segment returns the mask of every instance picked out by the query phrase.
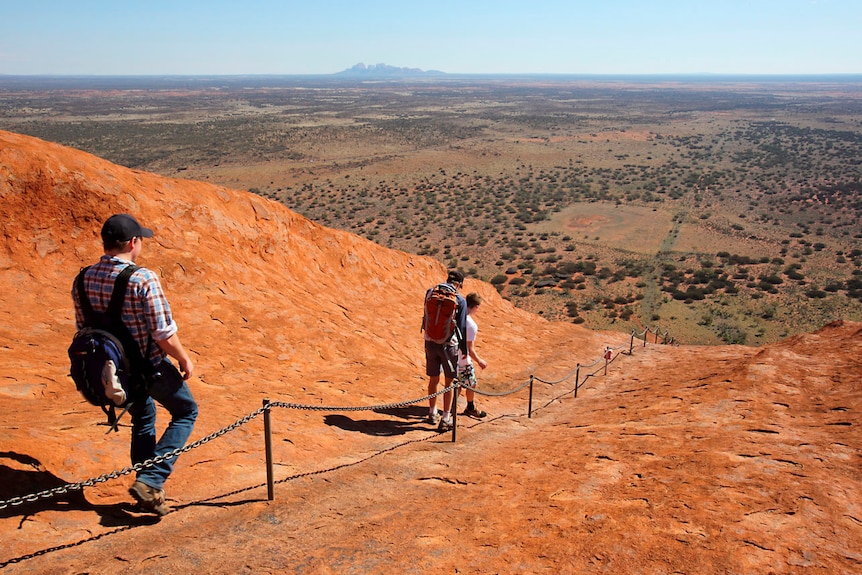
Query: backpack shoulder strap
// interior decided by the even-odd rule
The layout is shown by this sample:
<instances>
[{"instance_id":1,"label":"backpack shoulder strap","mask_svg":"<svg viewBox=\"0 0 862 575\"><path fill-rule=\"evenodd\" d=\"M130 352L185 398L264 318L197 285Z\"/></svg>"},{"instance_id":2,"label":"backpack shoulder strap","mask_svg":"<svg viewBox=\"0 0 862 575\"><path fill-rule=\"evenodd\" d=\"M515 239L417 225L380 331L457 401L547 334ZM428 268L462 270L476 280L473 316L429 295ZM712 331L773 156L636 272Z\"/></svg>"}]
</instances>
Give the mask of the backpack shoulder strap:
<instances>
[{"instance_id":1,"label":"backpack shoulder strap","mask_svg":"<svg viewBox=\"0 0 862 575\"><path fill-rule=\"evenodd\" d=\"M147 361L130 332L128 327L123 323L121 315L126 291L131 275L141 267L129 263L120 273L115 280L114 286L106 314L117 331L117 336L122 343L126 355L134 370L139 370L142 375L149 377L153 371L153 366ZM145 349L149 349L152 342L152 336L150 333Z\"/></svg>"},{"instance_id":2,"label":"backpack shoulder strap","mask_svg":"<svg viewBox=\"0 0 862 575\"><path fill-rule=\"evenodd\" d=\"M441 283L436 285L434 289L436 289L440 291L444 291L448 293L453 294L457 293L456 289L451 284L445 283Z\"/></svg>"},{"instance_id":3,"label":"backpack shoulder strap","mask_svg":"<svg viewBox=\"0 0 862 575\"><path fill-rule=\"evenodd\" d=\"M118 275L115 281L110 301L106 312L106 316L116 319L120 318L126 290L129 282L130 277L139 267L133 264L129 264ZM90 266L81 269L76 278L76 289L83 314L86 322L90 322L94 314L91 302L87 294L84 280L86 272Z\"/></svg>"},{"instance_id":4,"label":"backpack shoulder strap","mask_svg":"<svg viewBox=\"0 0 862 575\"><path fill-rule=\"evenodd\" d=\"M125 294L129 281L131 275L139 268L133 264L130 264L122 270L115 280L111 298L106 313L108 317L119 320L121 315L122 307L125 298Z\"/></svg>"},{"instance_id":5,"label":"backpack shoulder strap","mask_svg":"<svg viewBox=\"0 0 862 575\"><path fill-rule=\"evenodd\" d=\"M85 289L84 280L85 272L90 268L88 266L81 269L75 280L76 284L76 288L80 304L86 323L89 323L91 318L93 315L93 311L91 303Z\"/></svg>"}]
</instances>

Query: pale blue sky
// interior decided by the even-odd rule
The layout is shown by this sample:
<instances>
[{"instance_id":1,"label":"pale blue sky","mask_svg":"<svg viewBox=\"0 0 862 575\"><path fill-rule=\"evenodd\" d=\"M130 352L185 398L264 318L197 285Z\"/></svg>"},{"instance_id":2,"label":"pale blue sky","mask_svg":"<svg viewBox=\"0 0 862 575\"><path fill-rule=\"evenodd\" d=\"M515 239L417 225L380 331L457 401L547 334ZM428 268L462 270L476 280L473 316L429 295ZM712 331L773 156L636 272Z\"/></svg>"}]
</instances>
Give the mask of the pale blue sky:
<instances>
[{"instance_id":1,"label":"pale blue sky","mask_svg":"<svg viewBox=\"0 0 862 575\"><path fill-rule=\"evenodd\" d=\"M218 0L0 0L0 74L148 75L153 74L330 74L362 62L456 73L665 74L862 74L862 0L531 0L440 0L419 3L408 0L248 0L241 2Z\"/></svg>"}]
</instances>

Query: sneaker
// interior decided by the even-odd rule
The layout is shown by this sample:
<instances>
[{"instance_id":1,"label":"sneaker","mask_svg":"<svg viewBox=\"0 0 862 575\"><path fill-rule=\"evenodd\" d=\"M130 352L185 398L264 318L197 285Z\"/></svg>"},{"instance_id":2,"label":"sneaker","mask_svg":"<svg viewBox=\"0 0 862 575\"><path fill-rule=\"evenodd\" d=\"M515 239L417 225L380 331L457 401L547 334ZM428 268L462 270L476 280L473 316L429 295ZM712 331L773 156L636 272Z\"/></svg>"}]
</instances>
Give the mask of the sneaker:
<instances>
[{"instance_id":1,"label":"sneaker","mask_svg":"<svg viewBox=\"0 0 862 575\"><path fill-rule=\"evenodd\" d=\"M476 418L482 418L486 417L487 413L485 411L474 409L465 409L463 415Z\"/></svg>"},{"instance_id":2,"label":"sneaker","mask_svg":"<svg viewBox=\"0 0 862 575\"><path fill-rule=\"evenodd\" d=\"M167 515L171 510L165 501L165 494L164 490L154 488L140 481L136 481L128 491L142 509L156 514L162 516Z\"/></svg>"},{"instance_id":3,"label":"sneaker","mask_svg":"<svg viewBox=\"0 0 862 575\"><path fill-rule=\"evenodd\" d=\"M438 427L438 432L444 432L451 431L454 427L454 423L451 418L448 420L440 419Z\"/></svg>"},{"instance_id":4,"label":"sneaker","mask_svg":"<svg viewBox=\"0 0 862 575\"><path fill-rule=\"evenodd\" d=\"M429 413L426 418L426 422L432 425L436 425L440 420L441 417L439 413L435 411L433 414Z\"/></svg>"}]
</instances>

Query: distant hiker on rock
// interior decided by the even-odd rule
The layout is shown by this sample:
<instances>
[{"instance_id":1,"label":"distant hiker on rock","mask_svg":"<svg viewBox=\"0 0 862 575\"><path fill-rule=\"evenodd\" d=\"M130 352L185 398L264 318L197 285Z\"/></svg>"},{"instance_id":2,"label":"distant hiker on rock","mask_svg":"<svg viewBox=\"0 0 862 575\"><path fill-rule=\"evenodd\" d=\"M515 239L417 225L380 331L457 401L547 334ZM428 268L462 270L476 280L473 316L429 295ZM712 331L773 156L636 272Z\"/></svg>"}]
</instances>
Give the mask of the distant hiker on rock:
<instances>
[{"instance_id":1,"label":"distant hiker on rock","mask_svg":"<svg viewBox=\"0 0 862 575\"><path fill-rule=\"evenodd\" d=\"M142 390L134 393L129 411L132 419L131 464L139 464L183 447L191 433L198 413L198 407L185 380L193 375L193 363L180 341L170 308L157 275L151 270L136 266L129 279L122 305L121 321L140 350L145 374L131 374L138 378L144 378ZM135 218L127 214L116 214L106 220L101 231L104 253L100 260L83 271L83 294L73 283L72 296L75 307L77 328L81 331L86 322L81 298L86 297L94 313L104 313L108 307L115 281L122 271L135 262L142 252L144 238L154 237L152 230L142 227ZM163 516L170 511L163 487L173 468L175 456L140 470L129 492L143 510ZM171 420L160 439L156 442L156 401L171 414ZM167 355L177 360L179 369L172 364Z\"/></svg>"},{"instance_id":2,"label":"distant hiker on rock","mask_svg":"<svg viewBox=\"0 0 862 575\"><path fill-rule=\"evenodd\" d=\"M467 319L467 302L457 291L463 287L464 274L457 270L451 270L448 275L446 282L432 287L426 292L422 328L424 332L426 363L426 374L429 378L428 395L436 394L442 369L446 388L450 387L457 374L458 350L467 354L467 343L464 337ZM429 399L429 412L426 421L433 425L439 422L438 430L442 432L451 430L454 426L450 411L453 392L449 391L443 394L443 415L438 414L436 396Z\"/></svg>"},{"instance_id":3,"label":"distant hiker on rock","mask_svg":"<svg viewBox=\"0 0 862 575\"><path fill-rule=\"evenodd\" d=\"M482 302L481 296L476 293L471 293L466 296L467 313L465 334L467 353L459 352L458 375L459 382L465 389L465 397L467 401L467 406L463 414L467 416L478 418L484 418L487 414L483 411L476 408L474 403L475 391L477 382L473 366L473 360L482 370L487 366L487 362L478 356L475 347L475 341L477 337L478 327L473 317Z\"/></svg>"}]
</instances>

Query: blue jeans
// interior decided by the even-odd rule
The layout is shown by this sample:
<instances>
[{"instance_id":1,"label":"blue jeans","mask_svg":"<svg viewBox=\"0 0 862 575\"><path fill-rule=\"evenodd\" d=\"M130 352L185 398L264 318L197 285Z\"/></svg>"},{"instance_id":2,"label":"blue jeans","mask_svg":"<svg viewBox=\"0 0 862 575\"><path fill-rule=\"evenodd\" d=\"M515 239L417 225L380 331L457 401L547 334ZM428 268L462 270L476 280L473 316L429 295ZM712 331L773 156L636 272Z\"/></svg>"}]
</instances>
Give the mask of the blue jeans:
<instances>
[{"instance_id":1,"label":"blue jeans","mask_svg":"<svg viewBox=\"0 0 862 575\"><path fill-rule=\"evenodd\" d=\"M184 446L193 429L198 412L198 407L187 384L175 366L166 359L156 369L161 375L153 380L147 391L148 395L144 398L134 402L129 411L132 417L131 460L133 465L173 451ZM161 489L172 471L176 457L172 457L138 472L136 479L155 489ZM155 401L167 410L171 416L171 420L160 439L156 443L156 408Z\"/></svg>"}]
</instances>

